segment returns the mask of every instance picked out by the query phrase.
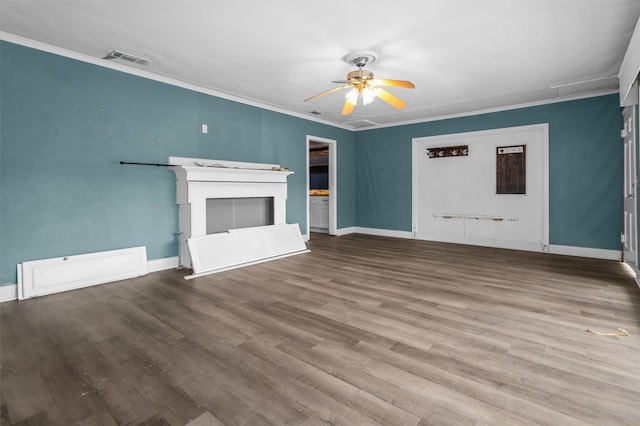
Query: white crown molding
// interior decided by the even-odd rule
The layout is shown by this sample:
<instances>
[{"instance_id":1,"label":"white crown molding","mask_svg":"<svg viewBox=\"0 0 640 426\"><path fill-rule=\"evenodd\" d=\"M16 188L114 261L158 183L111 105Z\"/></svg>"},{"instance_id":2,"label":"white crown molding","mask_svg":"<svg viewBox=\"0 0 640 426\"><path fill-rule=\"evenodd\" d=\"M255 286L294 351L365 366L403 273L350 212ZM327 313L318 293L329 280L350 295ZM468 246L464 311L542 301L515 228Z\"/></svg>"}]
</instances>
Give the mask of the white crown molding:
<instances>
[{"instance_id":1,"label":"white crown molding","mask_svg":"<svg viewBox=\"0 0 640 426\"><path fill-rule=\"evenodd\" d=\"M146 71L94 57L49 44L2 31L0 31L0 40L5 41L35 49L106 68L171 85L228 100L295 117L310 121L319 123L346 130L353 131L353 127L341 125L268 104L252 99L243 97L207 88L180 80Z\"/></svg>"},{"instance_id":2,"label":"white crown molding","mask_svg":"<svg viewBox=\"0 0 640 426\"><path fill-rule=\"evenodd\" d=\"M633 87L638 78L640 71L640 19L638 19L635 28L628 46L619 71L618 76L620 84L620 106L627 106L639 103L636 97L637 93L632 93Z\"/></svg>"},{"instance_id":3,"label":"white crown molding","mask_svg":"<svg viewBox=\"0 0 640 426\"><path fill-rule=\"evenodd\" d=\"M449 119L460 118L518 109L559 103L591 98L596 97L613 94L619 94L618 90L608 90L604 91L598 91L584 94L530 102L490 108L466 112L438 116L421 119L410 120L388 124L380 124L373 126L369 126L365 128L357 128L352 131L357 132L392 127L396 127L414 124L418 124L437 121L441 121Z\"/></svg>"},{"instance_id":4,"label":"white crown molding","mask_svg":"<svg viewBox=\"0 0 640 426\"><path fill-rule=\"evenodd\" d=\"M190 83L113 62L111 62L56 46L2 31L0 31L0 39L9 42L95 65L186 89L228 100L307 120L354 132L424 123L478 115L570 101L612 94L619 94L618 90L599 91L578 95L491 108L479 110L419 119L369 126L365 128L357 128L347 125L342 125L278 107L255 100L207 88Z\"/></svg>"}]
</instances>

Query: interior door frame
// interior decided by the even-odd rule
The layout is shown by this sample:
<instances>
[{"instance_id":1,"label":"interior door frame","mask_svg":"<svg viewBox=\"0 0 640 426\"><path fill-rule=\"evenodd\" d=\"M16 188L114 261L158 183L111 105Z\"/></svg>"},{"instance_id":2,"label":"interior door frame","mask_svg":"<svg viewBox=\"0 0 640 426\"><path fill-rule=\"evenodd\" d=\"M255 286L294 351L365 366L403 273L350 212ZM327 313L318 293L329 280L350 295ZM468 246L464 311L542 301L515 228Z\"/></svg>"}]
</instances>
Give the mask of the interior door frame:
<instances>
[{"instance_id":1,"label":"interior door frame","mask_svg":"<svg viewBox=\"0 0 640 426\"><path fill-rule=\"evenodd\" d=\"M307 242L310 238L310 215L309 211L310 205L310 198L309 191L310 183L309 160L309 154L310 142L316 142L328 144L329 154L328 158L329 208L329 235L337 235L337 192L338 188L337 181L337 141L335 140L310 135L306 135L306 161L305 165L306 169L306 232L304 237Z\"/></svg>"},{"instance_id":2,"label":"interior door frame","mask_svg":"<svg viewBox=\"0 0 640 426\"><path fill-rule=\"evenodd\" d=\"M638 104L624 107L623 114L623 127L622 131L623 157L623 221L622 258L633 270L637 275L639 255L637 243L638 241L638 203L637 198L638 192L637 188L638 174ZM634 222L632 226L631 235L627 226L627 219L626 215L627 209L627 199L631 199L632 211L631 219ZM627 134L632 133L631 146L633 152L628 152L627 147ZM632 160L634 164L632 170L628 170L629 155L633 156ZM627 250L628 246L628 241L631 241L632 250ZM627 118L626 111L630 111ZM631 178L631 182L627 181Z\"/></svg>"},{"instance_id":3,"label":"interior door frame","mask_svg":"<svg viewBox=\"0 0 640 426\"><path fill-rule=\"evenodd\" d=\"M540 206L542 210L542 242L540 251L547 252L550 250L549 241L549 123L547 123L500 128L478 131L418 137L412 139L412 238L417 238L418 229L418 199L419 193L418 164L421 144L427 141L441 141L446 144L449 141L458 141L462 138L502 134L522 130L537 130L541 132L542 136L542 157L541 161L542 173L542 205ZM505 243L502 248L523 250L527 248L517 247L512 247Z\"/></svg>"}]
</instances>

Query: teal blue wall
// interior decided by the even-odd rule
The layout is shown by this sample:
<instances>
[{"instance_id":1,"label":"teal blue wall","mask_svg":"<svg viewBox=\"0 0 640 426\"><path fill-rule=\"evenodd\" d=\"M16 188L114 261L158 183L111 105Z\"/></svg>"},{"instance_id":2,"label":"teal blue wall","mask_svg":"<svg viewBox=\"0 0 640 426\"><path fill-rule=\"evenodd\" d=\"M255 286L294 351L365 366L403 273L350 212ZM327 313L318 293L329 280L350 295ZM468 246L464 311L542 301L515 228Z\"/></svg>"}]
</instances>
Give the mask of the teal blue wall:
<instances>
[{"instance_id":1,"label":"teal blue wall","mask_svg":"<svg viewBox=\"0 0 640 426\"><path fill-rule=\"evenodd\" d=\"M357 132L356 137L357 226L404 231L411 231L412 138L543 123L549 123L550 244L620 250L620 241L622 206L622 146L619 133L622 123L617 94L452 119Z\"/></svg>"},{"instance_id":2,"label":"teal blue wall","mask_svg":"<svg viewBox=\"0 0 640 426\"><path fill-rule=\"evenodd\" d=\"M338 228L357 226L405 231L411 231L411 138L541 123L550 123L550 242L554 244L618 250L621 221L622 147L619 137L621 122L617 96L612 95L508 111L359 132L350 131L238 103L5 42L0 44L0 284L16 282L16 264L22 261L145 245L149 260L177 256L177 214L174 173L164 168L119 165L120 160L165 163L169 155L277 163L299 172L289 177L288 222L306 226L306 135L338 140ZM209 134L200 133L200 124L209 124Z\"/></svg>"},{"instance_id":3,"label":"teal blue wall","mask_svg":"<svg viewBox=\"0 0 640 426\"><path fill-rule=\"evenodd\" d=\"M338 158L338 228L355 226L355 148L353 132L211 96L5 42L0 42L0 200L0 284L16 283L16 264L23 261L145 245L149 260L176 256L177 208L175 201L175 175L167 168L119 165L119 161L166 163L170 155L280 164L297 172L288 179L287 221L306 229L306 135L337 140ZM200 124L208 124L208 134L201 134Z\"/></svg>"}]
</instances>

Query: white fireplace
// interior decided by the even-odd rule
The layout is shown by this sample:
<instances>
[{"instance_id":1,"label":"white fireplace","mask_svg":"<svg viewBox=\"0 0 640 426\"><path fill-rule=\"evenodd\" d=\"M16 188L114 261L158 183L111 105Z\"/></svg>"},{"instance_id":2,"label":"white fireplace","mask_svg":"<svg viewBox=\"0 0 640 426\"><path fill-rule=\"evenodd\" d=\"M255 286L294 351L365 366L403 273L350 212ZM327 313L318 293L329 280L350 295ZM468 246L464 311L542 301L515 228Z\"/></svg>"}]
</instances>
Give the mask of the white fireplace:
<instances>
[{"instance_id":1,"label":"white fireplace","mask_svg":"<svg viewBox=\"0 0 640 426\"><path fill-rule=\"evenodd\" d=\"M179 207L179 257L181 266L194 269L194 273L199 273L194 266L194 244L205 239L209 240L203 247L212 247L211 244L222 244L233 235L241 235L247 232L237 232L239 228L260 231L267 229L271 234L274 229L285 229L286 219L287 177L294 172L282 169L278 164L248 163L194 158L170 157L169 161L176 176L177 203ZM230 250L249 252L255 248L235 245ZM246 263L246 259L241 255L242 263ZM201 259L202 252L196 258ZM286 233L291 234L291 227Z\"/></svg>"}]
</instances>

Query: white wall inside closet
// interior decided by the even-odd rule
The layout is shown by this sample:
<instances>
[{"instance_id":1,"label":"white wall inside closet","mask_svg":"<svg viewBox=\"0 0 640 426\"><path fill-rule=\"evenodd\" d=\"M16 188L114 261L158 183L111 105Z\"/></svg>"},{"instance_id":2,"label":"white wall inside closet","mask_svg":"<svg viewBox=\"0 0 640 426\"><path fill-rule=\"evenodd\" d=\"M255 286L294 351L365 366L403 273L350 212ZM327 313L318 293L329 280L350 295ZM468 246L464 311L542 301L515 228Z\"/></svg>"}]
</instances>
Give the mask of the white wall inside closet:
<instances>
[{"instance_id":1,"label":"white wall inside closet","mask_svg":"<svg viewBox=\"0 0 640 426\"><path fill-rule=\"evenodd\" d=\"M428 240L536 251L548 250L548 124L534 125L420 138L413 139L413 232L415 238ZM526 175L525 194L497 194L497 162L500 156L498 148L524 145L526 154L525 171ZM468 145L468 155L443 156L430 158L427 149Z\"/></svg>"}]
</instances>

